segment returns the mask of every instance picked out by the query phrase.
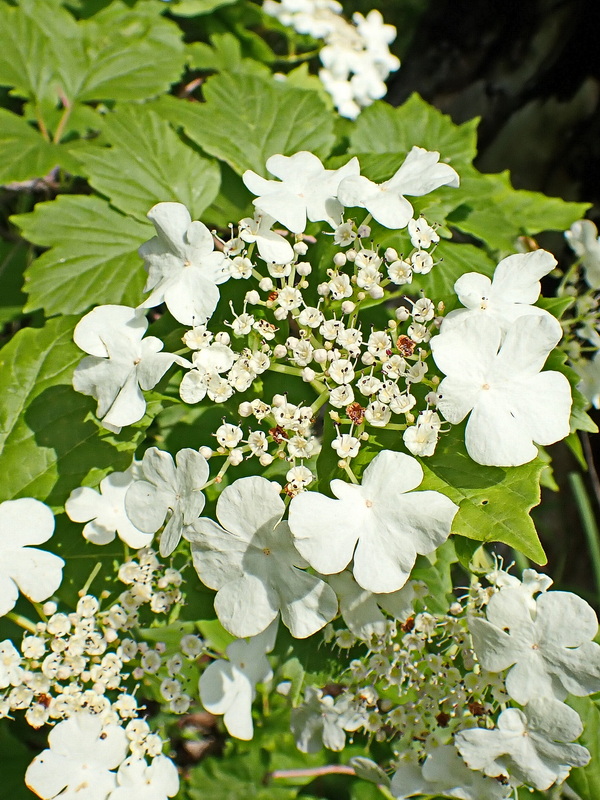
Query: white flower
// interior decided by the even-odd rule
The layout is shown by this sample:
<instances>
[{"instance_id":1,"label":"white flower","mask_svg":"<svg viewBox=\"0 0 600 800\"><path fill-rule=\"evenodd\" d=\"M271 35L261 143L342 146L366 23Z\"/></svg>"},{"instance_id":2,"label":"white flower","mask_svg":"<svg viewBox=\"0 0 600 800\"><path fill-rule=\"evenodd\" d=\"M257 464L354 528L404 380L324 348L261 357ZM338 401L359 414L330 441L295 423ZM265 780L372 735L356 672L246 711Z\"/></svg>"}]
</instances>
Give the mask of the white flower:
<instances>
[{"instance_id":1,"label":"white flower","mask_svg":"<svg viewBox=\"0 0 600 800\"><path fill-rule=\"evenodd\" d=\"M338 187L338 200L346 207L365 207L377 221L386 227L394 229L404 228L413 217L413 207L403 195L422 196L441 186L447 185L455 187L459 186L459 177L455 170L447 164L439 163L440 153L414 146L408 154L404 163L390 179L381 184L377 184L360 175L345 177Z\"/></svg>"},{"instance_id":2,"label":"white flower","mask_svg":"<svg viewBox=\"0 0 600 800\"><path fill-rule=\"evenodd\" d=\"M563 701L568 693L581 697L600 690L600 646L592 641L599 629L595 611L583 599L572 593L555 591L540 594L534 602L522 589L508 586L493 595L486 607L487 619L471 616L469 623L476 652L483 667L495 673L511 667L506 677L506 689L510 696L522 705L537 695L555 696Z\"/></svg>"},{"instance_id":3,"label":"white flower","mask_svg":"<svg viewBox=\"0 0 600 800\"><path fill-rule=\"evenodd\" d=\"M423 480L423 471L418 462L405 454L384 450L379 453L364 471L362 485L355 485L339 480L331 481L331 489L337 500L318 493L307 491L291 500L289 522L297 549L316 570L324 574L338 573L346 567L354 557L353 575L361 587L375 593L395 592L406 583L418 553L427 554L443 543L449 535L452 522L458 508L450 499L435 491L412 492Z\"/></svg>"},{"instance_id":4,"label":"white flower","mask_svg":"<svg viewBox=\"0 0 600 800\"><path fill-rule=\"evenodd\" d=\"M201 490L208 480L209 468L207 461L199 452L189 448L181 449L176 455L176 466L170 453L152 447L145 452L141 465L141 470L146 480L134 481L127 493L125 503L127 514L135 526L144 532L155 533L162 526L169 511L172 512L161 535L160 548L161 555L168 556L176 547L181 537L184 525L188 525L198 518L204 507L205 499Z\"/></svg>"},{"instance_id":5,"label":"white flower","mask_svg":"<svg viewBox=\"0 0 600 800\"><path fill-rule=\"evenodd\" d=\"M131 547L137 549L147 546L151 543L152 535L138 530L131 522L125 510L125 496L134 479L131 468L124 472L112 472L100 482L100 492L88 487L81 487L72 491L65 504L65 510L70 519L76 522L87 522L82 532L84 537L95 544L102 545L112 542L118 533L119 538Z\"/></svg>"},{"instance_id":6,"label":"white flower","mask_svg":"<svg viewBox=\"0 0 600 800\"><path fill-rule=\"evenodd\" d=\"M550 352L558 342L560 334L553 323L545 316L524 316L515 320L502 343L502 329L496 321L487 317L466 319L461 325L433 338L430 343L435 363L446 376L438 387L438 410L451 424L458 424L471 412L466 428L465 441L467 451L473 460L480 464L501 466L516 466L532 460L538 455L534 442L543 445L552 444L568 435L571 400L570 386L565 376L555 371L540 372Z\"/></svg>"},{"instance_id":7,"label":"white flower","mask_svg":"<svg viewBox=\"0 0 600 800\"><path fill-rule=\"evenodd\" d=\"M560 336L560 323L544 309L531 305L537 301L541 290L540 279L554 268L557 262L552 254L543 250L536 250L528 253L511 255L501 261L496 268L492 280L487 276L473 272L464 274L454 283L454 290L465 308L452 311L444 317L441 331L445 332L468 318L492 317L501 325L503 332L507 331L516 319L525 315L535 315L544 316L553 323Z\"/></svg>"},{"instance_id":8,"label":"white flower","mask_svg":"<svg viewBox=\"0 0 600 800\"><path fill-rule=\"evenodd\" d=\"M124 760L127 749L127 736L122 727L113 724L104 726L101 718L88 713L79 712L56 725L50 732L48 738L49 747L34 759L26 771L25 784L42 799L47 800L57 797L80 797L86 800L105 800L116 784L116 774L112 771Z\"/></svg>"},{"instance_id":9,"label":"white flower","mask_svg":"<svg viewBox=\"0 0 600 800\"><path fill-rule=\"evenodd\" d=\"M217 590L215 609L223 626L237 637L252 636L262 632L281 611L282 620L296 638L304 638L314 633L330 621L337 612L337 600L332 589L319 578L301 570L306 564L294 548L287 523L280 521L285 510L279 486L261 477L255 476L240 479L224 489L217 502L216 514L221 526L206 518L199 519L185 530L190 543L194 565L201 580L209 587Z\"/></svg>"},{"instance_id":10,"label":"white flower","mask_svg":"<svg viewBox=\"0 0 600 800\"><path fill-rule=\"evenodd\" d=\"M167 800L167 797L173 797L177 794L179 787L179 778L177 769L172 760L163 755L158 755L149 766L143 758L134 756L127 759L121 764L117 773L118 787L110 795L108 800L149 800Z\"/></svg>"},{"instance_id":11,"label":"white flower","mask_svg":"<svg viewBox=\"0 0 600 800\"><path fill-rule=\"evenodd\" d=\"M185 325L199 325L205 323L211 316L219 300L219 290L217 286L228 279L227 259L222 252L214 251L213 235L200 220L192 222L190 214L183 204L172 202L162 202L154 206L147 215L154 225L158 234L140 247L138 251L144 261L149 274L144 291L151 291L150 296L140 305L144 308L152 308L164 302L175 319Z\"/></svg>"},{"instance_id":12,"label":"white flower","mask_svg":"<svg viewBox=\"0 0 600 800\"><path fill-rule=\"evenodd\" d=\"M573 250L582 262L586 281L591 288L596 289L600 288L600 239L597 228L591 220L581 220L574 223L565 234L566 239Z\"/></svg>"},{"instance_id":13,"label":"white flower","mask_svg":"<svg viewBox=\"0 0 600 800\"><path fill-rule=\"evenodd\" d=\"M391 790L394 797L400 800L418 795L439 795L460 800L502 800L509 797L513 791L511 785L504 785L467 767L453 745L443 745L434 749L428 754L422 767L407 759L401 761L392 779Z\"/></svg>"},{"instance_id":14,"label":"white flower","mask_svg":"<svg viewBox=\"0 0 600 800\"><path fill-rule=\"evenodd\" d=\"M365 714L359 709L352 706L350 699L346 696L341 696L336 699L329 695L323 695L323 690L308 686L305 693L305 701L302 705L291 712L291 730L295 738L298 749L306 753L318 752L324 746L333 751L341 751L345 745L345 730L353 731L358 729L365 720Z\"/></svg>"},{"instance_id":15,"label":"white flower","mask_svg":"<svg viewBox=\"0 0 600 800\"><path fill-rule=\"evenodd\" d=\"M211 663L200 677L199 686L200 699L205 709L213 714L223 715L223 721L230 735L243 740L249 740L253 738L252 705L256 695L256 685L270 680L273 675L266 653L271 651L274 645L277 632L277 619L266 630L248 640L240 639L230 644L226 650L227 660L219 659Z\"/></svg>"},{"instance_id":16,"label":"white flower","mask_svg":"<svg viewBox=\"0 0 600 800\"><path fill-rule=\"evenodd\" d=\"M338 596L340 603L340 611L345 622L349 629L358 637L369 641L373 635L381 637L385 634L388 624L386 617L381 613L380 607L397 620L404 621L412 614L415 595L413 585L408 583L398 591L386 594L370 592L361 588L347 570L338 574L329 576L328 581Z\"/></svg>"},{"instance_id":17,"label":"white flower","mask_svg":"<svg viewBox=\"0 0 600 800\"><path fill-rule=\"evenodd\" d=\"M24 671L21 666L21 656L17 649L13 645L12 641L8 639L0 642L0 689L5 689L11 686L18 686L23 683Z\"/></svg>"},{"instance_id":18,"label":"white flower","mask_svg":"<svg viewBox=\"0 0 600 800\"><path fill-rule=\"evenodd\" d=\"M274 217L256 210L253 218L244 218L239 222L240 238L249 243L256 243L260 255L265 261L279 264L286 264L294 260L294 251L290 243L282 236L270 230L275 221Z\"/></svg>"},{"instance_id":19,"label":"white flower","mask_svg":"<svg viewBox=\"0 0 600 800\"><path fill-rule=\"evenodd\" d=\"M54 531L54 518L50 509L40 501L30 498L21 498L16 500L6 501L0 504L0 617L6 614L15 606L20 592L34 602L41 602L52 596L61 584L64 560L53 554L29 545L39 545L50 539Z\"/></svg>"},{"instance_id":20,"label":"white flower","mask_svg":"<svg viewBox=\"0 0 600 800\"><path fill-rule=\"evenodd\" d=\"M596 409L600 408L600 349L591 360L579 361L573 365L575 369L581 378L581 382L578 384L578 388L592 404Z\"/></svg>"},{"instance_id":21,"label":"white flower","mask_svg":"<svg viewBox=\"0 0 600 800\"><path fill-rule=\"evenodd\" d=\"M75 328L73 338L78 347L89 354L75 369L73 376L73 386L75 390L98 400L96 414L106 428L118 433L122 427L139 421L145 414L146 402L141 390L150 390L157 384L171 365L175 363L185 366L191 366L188 361L179 356L160 352L164 346L161 340L152 336L143 339L148 324L143 311L119 305L107 305L97 307L82 318Z\"/></svg>"},{"instance_id":22,"label":"white flower","mask_svg":"<svg viewBox=\"0 0 600 800\"><path fill-rule=\"evenodd\" d=\"M408 230L412 243L414 247L428 249L431 245L440 241L440 237L435 230L422 216L417 219L411 219L408 223Z\"/></svg>"},{"instance_id":23,"label":"white flower","mask_svg":"<svg viewBox=\"0 0 600 800\"><path fill-rule=\"evenodd\" d=\"M338 170L326 170L318 157L306 151L301 151L290 157L279 155L272 155L266 162L267 170L281 181L268 180L249 170L244 173L243 180L248 189L254 194L259 196L253 201L255 206L264 213L268 214L294 233L303 233L307 218L312 221L327 221L334 228L341 222L342 208L336 197L338 186L341 180L350 175L358 175L360 168L358 161L355 157Z\"/></svg>"},{"instance_id":24,"label":"white flower","mask_svg":"<svg viewBox=\"0 0 600 800\"><path fill-rule=\"evenodd\" d=\"M531 785L540 790L548 789L554 782L561 783L567 777L572 766L584 766L590 761L590 754L584 747L570 743L580 735L583 728L579 716L574 710L551 697L536 696L523 711L511 708L503 711L494 730L473 729L459 732L455 738L456 747L469 767L483 772L491 777L503 775Z\"/></svg>"}]
</instances>

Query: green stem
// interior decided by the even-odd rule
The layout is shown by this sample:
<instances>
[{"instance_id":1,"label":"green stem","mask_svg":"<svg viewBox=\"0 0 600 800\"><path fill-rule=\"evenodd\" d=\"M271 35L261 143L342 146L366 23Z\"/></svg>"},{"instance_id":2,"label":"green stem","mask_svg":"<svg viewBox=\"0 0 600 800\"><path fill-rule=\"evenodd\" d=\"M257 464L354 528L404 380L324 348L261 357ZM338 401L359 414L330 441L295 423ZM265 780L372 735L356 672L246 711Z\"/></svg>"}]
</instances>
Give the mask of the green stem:
<instances>
[{"instance_id":1,"label":"green stem","mask_svg":"<svg viewBox=\"0 0 600 800\"><path fill-rule=\"evenodd\" d=\"M600 598L600 535L592 507L582 476L577 472L573 472L569 474L569 481L579 512L584 531L586 537L592 564L598 596Z\"/></svg>"},{"instance_id":2,"label":"green stem","mask_svg":"<svg viewBox=\"0 0 600 800\"><path fill-rule=\"evenodd\" d=\"M329 395L329 389L324 389L316 400L311 405L312 416L314 416L323 405L327 402Z\"/></svg>"},{"instance_id":3,"label":"green stem","mask_svg":"<svg viewBox=\"0 0 600 800\"><path fill-rule=\"evenodd\" d=\"M101 562L98 562L93 569L88 578L85 584L82 588L78 593L80 597L87 595L89 589L93 581L98 574L101 569Z\"/></svg>"},{"instance_id":4,"label":"green stem","mask_svg":"<svg viewBox=\"0 0 600 800\"><path fill-rule=\"evenodd\" d=\"M36 625L26 618L21 615L14 612L8 612L5 616L16 624L23 629L35 634L37 631Z\"/></svg>"},{"instance_id":5,"label":"green stem","mask_svg":"<svg viewBox=\"0 0 600 800\"><path fill-rule=\"evenodd\" d=\"M286 374L298 377L302 377L303 369L288 366L271 362L271 364L268 369L275 372Z\"/></svg>"}]
</instances>

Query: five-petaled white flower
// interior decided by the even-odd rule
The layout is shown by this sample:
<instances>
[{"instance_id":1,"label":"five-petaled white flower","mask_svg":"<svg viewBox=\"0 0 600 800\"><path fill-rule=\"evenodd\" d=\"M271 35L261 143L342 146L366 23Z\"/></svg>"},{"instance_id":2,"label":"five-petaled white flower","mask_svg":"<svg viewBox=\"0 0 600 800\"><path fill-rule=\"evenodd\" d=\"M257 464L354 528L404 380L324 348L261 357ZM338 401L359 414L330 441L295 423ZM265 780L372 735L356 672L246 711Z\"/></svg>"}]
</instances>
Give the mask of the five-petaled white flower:
<instances>
[{"instance_id":1,"label":"five-petaled white flower","mask_svg":"<svg viewBox=\"0 0 600 800\"><path fill-rule=\"evenodd\" d=\"M113 724L104 726L100 717L86 712L78 712L55 726L50 732L48 738L49 747L34 759L26 771L25 784L43 800L50 800L58 796L86 800L105 800L112 789L116 788L116 773L112 772L124 760L128 747L127 735L121 726Z\"/></svg>"},{"instance_id":2,"label":"five-petaled white flower","mask_svg":"<svg viewBox=\"0 0 600 800\"><path fill-rule=\"evenodd\" d=\"M344 748L346 739L345 731L355 731L366 721L367 715L347 694L335 699L318 688L309 686L305 692L305 702L300 706L292 710L290 727L299 750L306 753L318 752L324 746L333 751L340 751Z\"/></svg>"},{"instance_id":3,"label":"five-petaled white flower","mask_svg":"<svg viewBox=\"0 0 600 800\"><path fill-rule=\"evenodd\" d=\"M175 463L170 453L151 447L145 452L141 465L141 471L145 479L134 481L126 493L125 506L128 517L139 530L149 533L155 533L163 524L167 515L171 513L160 538L160 553L164 556L170 555L180 541L185 526L193 523L199 516L205 506L205 498L202 491L208 479L209 469L207 461L198 451L188 448L177 451Z\"/></svg>"},{"instance_id":4,"label":"five-petaled white flower","mask_svg":"<svg viewBox=\"0 0 600 800\"><path fill-rule=\"evenodd\" d=\"M337 614L337 599L332 589L323 580L302 570L307 564L294 547L287 522L281 522L285 509L278 485L258 476L239 479L224 489L217 502L216 513L221 525L202 517L185 530L191 545L193 562L200 579L209 587L217 590L215 610L224 627L237 637L253 636L265 630L280 611L282 620L295 638L304 638L314 634Z\"/></svg>"},{"instance_id":5,"label":"five-petaled white flower","mask_svg":"<svg viewBox=\"0 0 600 800\"><path fill-rule=\"evenodd\" d=\"M367 209L375 220L387 228L396 229L405 228L413 216L413 207L404 195L422 196L444 185L455 187L459 186L459 176L451 166L439 162L440 152L426 150L416 146L411 149L402 165L390 179L380 184L376 184L363 176L355 175L344 178L338 189L338 198L344 207L361 207Z\"/></svg>"},{"instance_id":6,"label":"five-petaled white flower","mask_svg":"<svg viewBox=\"0 0 600 800\"><path fill-rule=\"evenodd\" d=\"M541 290L540 279L551 271L556 265L556 258L550 253L542 249L523 254L515 254L503 259L496 268L492 280L487 276L473 272L464 274L454 283L454 290L465 308L453 310L444 317L441 331L445 333L468 318L481 319L485 316L495 318L505 333L517 318L526 315L534 315L545 316L556 328L560 336L560 324L553 316L543 309L533 305L538 299Z\"/></svg>"},{"instance_id":7,"label":"five-petaled white flower","mask_svg":"<svg viewBox=\"0 0 600 800\"><path fill-rule=\"evenodd\" d=\"M110 793L108 800L164 800L177 794L179 787L179 778L177 768L171 759L163 755L159 755L153 759L150 765L142 758L134 756L126 759L120 766L116 776L118 787Z\"/></svg>"},{"instance_id":8,"label":"five-petaled white flower","mask_svg":"<svg viewBox=\"0 0 600 800\"><path fill-rule=\"evenodd\" d=\"M600 646L592 641L598 630L598 621L594 611L588 603L576 595L568 592L553 591L540 594L533 604L523 589L508 586L493 595L486 607L487 619L471 616L469 623L477 656L483 667L496 673L511 667L506 677L506 689L510 696L521 704L529 703L536 695L554 696L563 701L569 693L579 696L585 696L600 690Z\"/></svg>"},{"instance_id":9,"label":"five-petaled white flower","mask_svg":"<svg viewBox=\"0 0 600 800\"><path fill-rule=\"evenodd\" d=\"M88 487L80 487L72 491L65 504L65 510L70 519L76 522L87 522L82 532L84 537L95 544L102 545L112 542L117 534L121 540L134 549L149 546L153 538L151 534L140 531L132 524L125 510L125 496L134 479L134 471L130 468L124 472L112 472L100 482L99 491Z\"/></svg>"},{"instance_id":10,"label":"five-petaled white flower","mask_svg":"<svg viewBox=\"0 0 600 800\"><path fill-rule=\"evenodd\" d=\"M447 497L436 491L412 492L423 480L423 471L417 460L405 454L384 450L379 453L364 472L361 486L335 479L331 483L331 489L337 500L316 492L304 492L291 500L289 522L296 547L313 568L324 574L340 573L354 557L353 573L357 582L362 588L375 593L394 593L406 583L418 554L429 554L447 539L458 507Z\"/></svg>"},{"instance_id":11,"label":"five-petaled white flower","mask_svg":"<svg viewBox=\"0 0 600 800\"><path fill-rule=\"evenodd\" d=\"M555 322L544 316L523 316L515 320L504 339L501 326L492 318L468 318L459 326L432 338L430 345L436 364L446 376L439 385L437 409L451 424L458 424L470 413L465 435L466 449L471 458L479 464L501 466L518 466L534 459L538 452L534 442L543 445L551 444L568 436L571 401L570 385L565 376L557 371L540 372L549 354L561 338Z\"/></svg>"},{"instance_id":12,"label":"five-petaled white flower","mask_svg":"<svg viewBox=\"0 0 600 800\"><path fill-rule=\"evenodd\" d=\"M326 170L319 158L310 152L301 151L291 156L273 155L267 160L266 165L268 171L281 180L268 180L249 170L244 173L243 180L248 189L258 197L253 201L255 206L264 213L269 215L295 233L301 233L306 229L307 217L311 221L325 221L335 228L341 223L342 207L336 196L340 181L350 175L358 176L360 169L359 161L355 157L338 170Z\"/></svg>"},{"instance_id":13,"label":"five-petaled white flower","mask_svg":"<svg viewBox=\"0 0 600 800\"><path fill-rule=\"evenodd\" d=\"M503 800L513 794L513 788L509 785L504 785L495 780L467 767L453 745L444 745L433 748L428 754L422 766L409 758L401 760L391 782L391 791L394 797L400 800L418 795L442 796L462 800Z\"/></svg>"},{"instance_id":14,"label":"five-petaled white flower","mask_svg":"<svg viewBox=\"0 0 600 800\"><path fill-rule=\"evenodd\" d=\"M82 360L75 369L73 376L73 387L80 393L94 397L98 402L96 413L105 428L118 433L122 427L139 421L145 413L146 403L142 390L152 390L173 363L191 367L190 362L173 354L160 352L164 346L162 340L152 336L143 338L148 326L143 310L117 305L104 305L96 308L83 317L75 328L73 338L78 347L90 355Z\"/></svg>"},{"instance_id":15,"label":"five-petaled white flower","mask_svg":"<svg viewBox=\"0 0 600 800\"><path fill-rule=\"evenodd\" d=\"M582 732L583 727L579 715L571 708L551 697L536 697L522 710L510 708L502 712L495 730L485 730L481 728L460 731L455 737L455 745L470 769L479 770L492 777L504 776L530 785L540 790L548 789L555 782L559 783L567 779L571 766L584 766L590 761L590 754L586 748L572 743Z\"/></svg>"},{"instance_id":16,"label":"five-petaled white flower","mask_svg":"<svg viewBox=\"0 0 600 800\"><path fill-rule=\"evenodd\" d=\"M31 546L40 544L50 539L53 534L55 525L53 513L44 503L32 498L21 498L16 500L6 501L0 504L0 616L7 614L17 602L19 591L34 602L41 602L53 595L61 584L64 560L58 556Z\"/></svg>"},{"instance_id":17,"label":"five-petaled white flower","mask_svg":"<svg viewBox=\"0 0 600 800\"><path fill-rule=\"evenodd\" d=\"M205 323L212 315L220 296L218 285L225 282L229 277L226 257L222 252L214 250L214 240L208 228L201 221L192 221L186 206L175 202L161 202L154 206L147 215L154 225L157 235L141 246L138 251L148 269L148 277L144 290L152 293L140 306L144 308L152 308L164 302L175 319L185 325L199 325Z\"/></svg>"},{"instance_id":18,"label":"five-petaled white flower","mask_svg":"<svg viewBox=\"0 0 600 800\"><path fill-rule=\"evenodd\" d=\"M239 639L229 645L226 650L227 660L219 659L210 664L200 677L199 685L200 699L206 710L213 714L223 715L223 721L230 735L238 739L249 740L253 738L252 704L256 695L256 684L269 682L273 674L266 653L273 649L277 632L278 620L276 619L265 631L247 640Z\"/></svg>"}]
</instances>

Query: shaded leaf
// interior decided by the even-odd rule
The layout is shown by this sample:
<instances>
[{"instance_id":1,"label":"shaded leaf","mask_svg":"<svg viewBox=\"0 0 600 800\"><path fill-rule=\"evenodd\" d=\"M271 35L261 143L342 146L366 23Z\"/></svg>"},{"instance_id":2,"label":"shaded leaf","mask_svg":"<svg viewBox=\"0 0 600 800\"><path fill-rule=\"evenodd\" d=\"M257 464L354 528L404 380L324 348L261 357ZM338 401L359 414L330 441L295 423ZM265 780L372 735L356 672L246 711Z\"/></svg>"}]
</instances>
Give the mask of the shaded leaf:
<instances>
[{"instance_id":1,"label":"shaded leaf","mask_svg":"<svg viewBox=\"0 0 600 800\"><path fill-rule=\"evenodd\" d=\"M54 167L60 166L71 172L77 172L77 162L64 146L52 144L43 138L40 132L34 128L22 117L0 108L0 184L23 181L47 175Z\"/></svg>"}]
</instances>

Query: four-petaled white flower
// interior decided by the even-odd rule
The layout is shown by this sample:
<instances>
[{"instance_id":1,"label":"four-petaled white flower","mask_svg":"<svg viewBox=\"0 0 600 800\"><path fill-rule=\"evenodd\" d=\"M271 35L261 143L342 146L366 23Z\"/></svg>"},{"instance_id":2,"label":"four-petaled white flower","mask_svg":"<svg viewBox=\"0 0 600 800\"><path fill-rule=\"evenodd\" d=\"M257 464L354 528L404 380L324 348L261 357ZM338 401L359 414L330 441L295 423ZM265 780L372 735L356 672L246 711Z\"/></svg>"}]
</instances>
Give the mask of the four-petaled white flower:
<instances>
[{"instance_id":1,"label":"four-petaled white flower","mask_svg":"<svg viewBox=\"0 0 600 800\"><path fill-rule=\"evenodd\" d=\"M281 235L271 230L275 219L267 214L262 212L257 209L253 218L244 218L239 223L239 235L242 240L248 243L256 243L260 255L267 263L286 264L294 260L294 251L290 243Z\"/></svg>"},{"instance_id":2,"label":"four-petaled white flower","mask_svg":"<svg viewBox=\"0 0 600 800\"><path fill-rule=\"evenodd\" d=\"M304 638L314 634L337 614L337 599L332 589L323 580L302 570L307 564L294 547L287 522L281 522L285 509L278 485L258 476L239 479L224 489L217 502L216 513L221 525L202 517L185 530L191 545L193 562L200 579L209 587L217 590L215 610L224 627L237 637L253 636L265 630L280 611L282 620L295 638Z\"/></svg>"},{"instance_id":3,"label":"four-petaled white flower","mask_svg":"<svg viewBox=\"0 0 600 800\"><path fill-rule=\"evenodd\" d=\"M107 800L164 800L177 794L179 787L179 778L177 768L171 759L162 754L153 759L150 765L142 758L134 756L126 759L120 766L116 776L118 788L114 789Z\"/></svg>"},{"instance_id":4,"label":"four-petaled white flower","mask_svg":"<svg viewBox=\"0 0 600 800\"><path fill-rule=\"evenodd\" d=\"M407 758L401 761L392 779L391 792L397 800L401 800L418 795L442 796L462 800L503 800L512 794L513 788L509 785L504 785L495 780L467 767L453 745L443 745L430 750L422 766Z\"/></svg>"},{"instance_id":5,"label":"four-petaled white flower","mask_svg":"<svg viewBox=\"0 0 600 800\"><path fill-rule=\"evenodd\" d=\"M530 785L540 790L548 789L553 783L560 783L566 779L572 766L584 766L591 760L588 750L580 745L571 743L582 734L583 727L579 715L571 708L551 697L535 697L523 710L510 708L502 712L495 730L474 729L461 731L455 736L455 745L470 769L479 770L494 778L501 775Z\"/></svg>"},{"instance_id":6,"label":"four-petaled white flower","mask_svg":"<svg viewBox=\"0 0 600 800\"><path fill-rule=\"evenodd\" d=\"M469 623L477 656L485 669L496 672L511 668L506 677L506 689L510 696L521 704L529 703L536 695L554 696L563 701L569 693L578 696L585 696L600 690L600 646L592 641L599 629L595 612L586 601L572 593L556 591L541 593L533 605L524 591L518 588L506 587L493 595L486 607L487 619L471 616Z\"/></svg>"},{"instance_id":7,"label":"four-petaled white flower","mask_svg":"<svg viewBox=\"0 0 600 800\"><path fill-rule=\"evenodd\" d=\"M325 221L335 228L341 223L342 207L336 196L340 181L350 175L358 176L360 170L359 161L355 157L338 170L326 170L318 157L308 151L300 151L292 156L274 155L267 160L266 165L268 171L281 180L268 180L249 170L244 173L243 180L248 189L258 197L253 201L255 206L264 213L269 215L295 233L301 233L306 229L307 217L311 221Z\"/></svg>"},{"instance_id":8,"label":"four-petaled white flower","mask_svg":"<svg viewBox=\"0 0 600 800\"><path fill-rule=\"evenodd\" d=\"M409 583L396 592L386 594L370 592L361 588L347 570L338 574L329 576L328 581L338 596L340 604L340 612L348 628L357 636L368 641L374 636L384 636L389 622L381 612L380 607L396 620L403 622L413 613L413 602L416 596L413 585Z\"/></svg>"},{"instance_id":9,"label":"four-petaled white flower","mask_svg":"<svg viewBox=\"0 0 600 800\"><path fill-rule=\"evenodd\" d=\"M213 714L223 715L223 721L230 735L238 739L249 740L253 738L252 705L255 698L257 684L269 682L273 675L266 653L273 649L277 632L278 620L276 619L266 630L248 640L240 639L233 642L226 649L227 660L219 659L210 664L200 677L199 685L200 699L206 710Z\"/></svg>"},{"instance_id":10,"label":"four-petaled white flower","mask_svg":"<svg viewBox=\"0 0 600 800\"><path fill-rule=\"evenodd\" d=\"M146 403L142 390L150 390L156 385L172 364L177 363L183 366L191 366L187 360L173 354L160 352L164 346L162 340L152 336L143 338L148 326L143 310L117 305L104 305L96 308L83 317L75 328L73 338L78 347L90 355L82 360L75 369L73 376L73 387L80 393L94 397L98 402L96 413L105 428L118 433L122 427L139 421L145 413Z\"/></svg>"},{"instance_id":11,"label":"four-petaled white flower","mask_svg":"<svg viewBox=\"0 0 600 800\"><path fill-rule=\"evenodd\" d=\"M552 254L543 250L536 250L528 253L511 255L501 261L496 268L492 280L487 276L474 272L464 274L454 283L454 290L465 308L453 310L444 317L441 331L445 333L468 318L481 319L485 316L495 319L506 333L516 318L526 315L534 315L545 316L556 328L559 335L561 335L560 323L544 309L531 305L538 300L541 290L540 279L554 268L557 262Z\"/></svg>"},{"instance_id":12,"label":"four-petaled white flower","mask_svg":"<svg viewBox=\"0 0 600 800\"><path fill-rule=\"evenodd\" d=\"M199 516L205 506L205 499L202 490L207 482L209 474L209 467L207 461L198 451L188 448L177 451L175 463L170 453L152 447L145 452L141 465L141 471L145 479L134 481L126 493L125 506L128 517L139 530L149 533L155 533L163 524L170 510L171 513L160 538L160 553L164 556L170 555L180 541L184 526L192 524Z\"/></svg>"},{"instance_id":13,"label":"four-petaled white flower","mask_svg":"<svg viewBox=\"0 0 600 800\"><path fill-rule=\"evenodd\" d=\"M0 616L7 614L15 606L20 592L34 602L41 602L53 595L61 584L64 560L58 556L31 546L40 544L49 540L53 534L55 522L52 512L44 503L32 498L21 498L16 500L6 501L0 504Z\"/></svg>"},{"instance_id":14,"label":"four-petaled white flower","mask_svg":"<svg viewBox=\"0 0 600 800\"><path fill-rule=\"evenodd\" d=\"M324 746L333 751L341 751L345 745L345 731L355 731L366 721L367 715L362 708L356 706L347 694L336 699L317 688L308 686L305 693L305 703L291 711L291 730L295 738L298 749L306 753L318 752Z\"/></svg>"},{"instance_id":15,"label":"four-petaled white flower","mask_svg":"<svg viewBox=\"0 0 600 800\"><path fill-rule=\"evenodd\" d=\"M113 472L100 481L99 492L89 487L80 487L72 491L65 504L65 510L70 519L76 522L87 522L82 532L84 537L95 544L102 545L112 542L117 534L121 540L134 549L150 546L153 536L137 529L130 520L125 509L125 496L134 479L134 471L130 468L124 472Z\"/></svg>"},{"instance_id":16,"label":"four-petaled white flower","mask_svg":"<svg viewBox=\"0 0 600 800\"><path fill-rule=\"evenodd\" d=\"M451 166L439 162L440 152L426 150L416 146L411 149L402 165L390 179L378 185L361 175L346 176L338 187L338 198L344 207L361 207L367 209L375 220L387 228L396 229L405 228L413 216L413 207L404 195L422 196L444 185L455 187L459 186L459 176Z\"/></svg>"},{"instance_id":17,"label":"four-petaled white flower","mask_svg":"<svg viewBox=\"0 0 600 800\"><path fill-rule=\"evenodd\" d=\"M213 236L201 221L192 221L186 206L175 202L161 202L154 206L147 215L154 225L157 235L141 246L138 251L148 269L148 277L144 290L152 293L140 306L144 308L152 308L164 302L175 319L185 325L199 325L205 323L212 315L220 296L218 285L229 279L226 256L222 252L214 250Z\"/></svg>"},{"instance_id":18,"label":"four-petaled white flower","mask_svg":"<svg viewBox=\"0 0 600 800\"><path fill-rule=\"evenodd\" d=\"M397 591L406 583L418 554L429 554L447 539L458 507L447 497L436 491L412 492L423 480L423 471L417 460L405 454L384 450L379 453L364 472L361 486L335 479L330 484L336 500L319 493L306 491L291 500L289 515L289 523L297 549L316 570L324 574L340 573L354 557L353 573L357 582L362 588L375 593L389 593Z\"/></svg>"},{"instance_id":19,"label":"four-petaled white flower","mask_svg":"<svg viewBox=\"0 0 600 800\"><path fill-rule=\"evenodd\" d=\"M479 464L501 466L518 466L534 459L538 452L534 442L543 445L551 444L568 436L571 401L570 385L565 376L555 371L540 372L549 354L561 338L555 321L550 321L547 316L524 316L515 320L504 339L501 326L492 318L468 318L459 326L432 338L430 345L436 364L446 376L439 385L437 409L451 424L458 424L470 413L465 435L466 449L471 458Z\"/></svg>"},{"instance_id":20,"label":"four-petaled white flower","mask_svg":"<svg viewBox=\"0 0 600 800\"><path fill-rule=\"evenodd\" d=\"M25 784L43 800L50 800L58 796L86 800L104 800L116 786L116 773L111 771L120 765L126 755L128 743L127 736L123 728L114 724L104 726L100 717L86 712L78 712L55 726L50 732L48 738L49 747L34 759L26 771Z\"/></svg>"}]
</instances>

